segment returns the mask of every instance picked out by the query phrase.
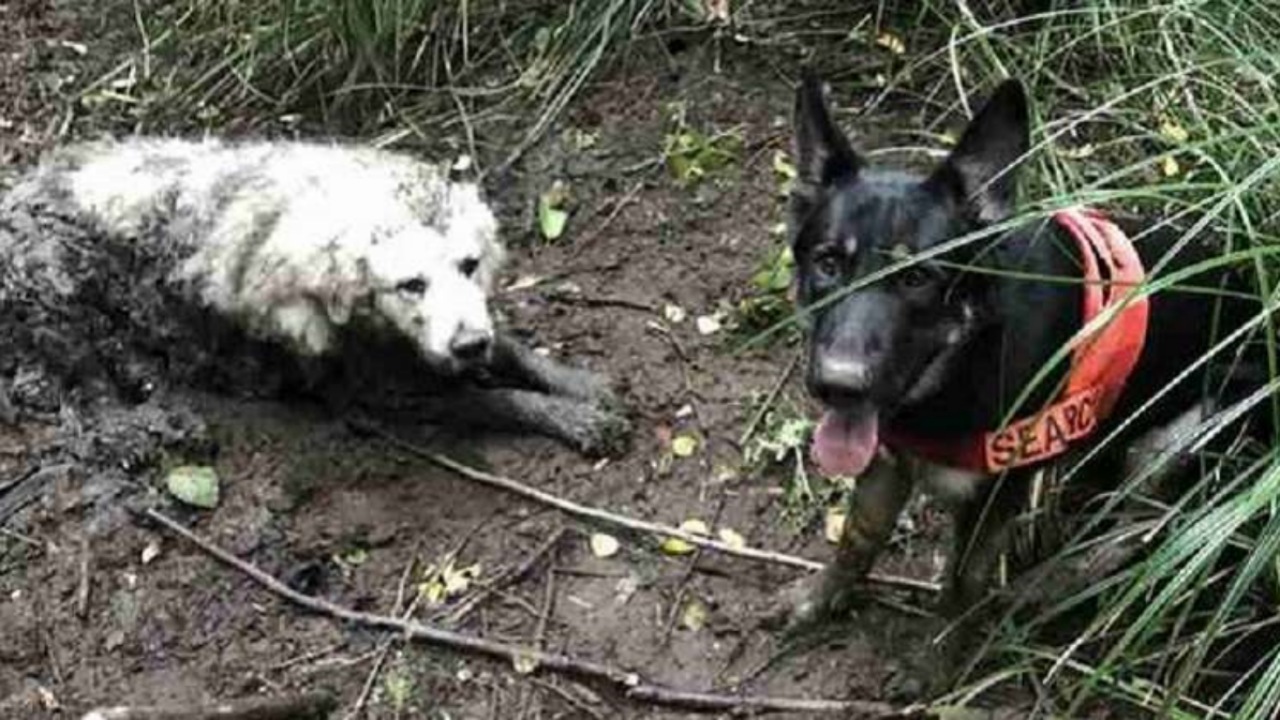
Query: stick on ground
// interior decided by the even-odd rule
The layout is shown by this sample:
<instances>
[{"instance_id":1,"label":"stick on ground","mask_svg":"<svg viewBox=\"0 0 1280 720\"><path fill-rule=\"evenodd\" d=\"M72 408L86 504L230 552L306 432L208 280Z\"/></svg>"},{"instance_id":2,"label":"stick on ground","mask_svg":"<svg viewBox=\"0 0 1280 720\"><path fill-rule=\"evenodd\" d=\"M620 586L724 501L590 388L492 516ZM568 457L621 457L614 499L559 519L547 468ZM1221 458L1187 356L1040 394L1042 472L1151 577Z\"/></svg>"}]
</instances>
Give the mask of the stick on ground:
<instances>
[{"instance_id":1,"label":"stick on ground","mask_svg":"<svg viewBox=\"0 0 1280 720\"><path fill-rule=\"evenodd\" d=\"M572 515L655 535L680 538L692 545L716 551L723 554L818 572L825 567L822 563L786 554L746 547L736 547L708 537L692 534L672 526L630 518L606 511L582 505L528 486L511 479L479 470L401 439L374 425L352 420L348 423L357 431L377 436L397 448L471 480L504 490L555 508ZM936 593L941 590L937 583L874 573L866 577L866 582L910 590Z\"/></svg>"},{"instance_id":2,"label":"stick on ground","mask_svg":"<svg viewBox=\"0 0 1280 720\"><path fill-rule=\"evenodd\" d=\"M399 633L406 639L444 646L502 659L534 672L550 670L606 683L628 698L672 707L729 710L836 712L875 718L922 718L930 716L920 708L897 708L886 703L866 700L836 700L727 695L680 690L644 682L639 674L597 662L508 644L437 628L411 620L353 610L320 598L299 593L269 574L196 535L183 525L154 509L145 509L141 515L176 534L223 563L243 573L266 589L289 602L336 619ZM135 720L135 716L104 716L93 720ZM150 716L136 716L151 720Z\"/></svg>"},{"instance_id":3,"label":"stick on ground","mask_svg":"<svg viewBox=\"0 0 1280 720\"><path fill-rule=\"evenodd\" d=\"M328 717L337 704L334 698L326 693L309 693L300 695L277 698L255 698L229 701L203 707L173 707L169 706L137 707L121 706L94 710L83 716L82 720L322 720Z\"/></svg>"}]
</instances>

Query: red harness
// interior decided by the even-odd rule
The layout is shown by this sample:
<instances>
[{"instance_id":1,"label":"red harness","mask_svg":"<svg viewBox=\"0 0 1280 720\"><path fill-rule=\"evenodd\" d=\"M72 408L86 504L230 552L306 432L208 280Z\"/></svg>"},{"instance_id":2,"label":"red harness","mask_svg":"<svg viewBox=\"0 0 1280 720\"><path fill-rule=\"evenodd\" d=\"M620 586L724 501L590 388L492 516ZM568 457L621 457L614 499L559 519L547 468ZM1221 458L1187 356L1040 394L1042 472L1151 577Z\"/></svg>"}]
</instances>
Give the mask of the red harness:
<instances>
[{"instance_id":1,"label":"red harness","mask_svg":"<svg viewBox=\"0 0 1280 720\"><path fill-rule=\"evenodd\" d=\"M999 430L947 441L907 437L897 433L886 433L885 442L889 447L916 455L937 464L992 474L1055 457L1065 451L1071 442L1087 436L1110 414L1144 347L1149 307L1145 295L1131 299L1103 328L1076 343L1065 387L1057 400L1034 415L1013 421ZM1084 265L1083 322L1085 326L1108 308L1120 304L1146 277L1140 258L1124 232L1100 213L1086 208L1055 212L1053 217L1077 242ZM1108 278L1103 278L1099 270L1099 260L1107 269Z\"/></svg>"}]
</instances>

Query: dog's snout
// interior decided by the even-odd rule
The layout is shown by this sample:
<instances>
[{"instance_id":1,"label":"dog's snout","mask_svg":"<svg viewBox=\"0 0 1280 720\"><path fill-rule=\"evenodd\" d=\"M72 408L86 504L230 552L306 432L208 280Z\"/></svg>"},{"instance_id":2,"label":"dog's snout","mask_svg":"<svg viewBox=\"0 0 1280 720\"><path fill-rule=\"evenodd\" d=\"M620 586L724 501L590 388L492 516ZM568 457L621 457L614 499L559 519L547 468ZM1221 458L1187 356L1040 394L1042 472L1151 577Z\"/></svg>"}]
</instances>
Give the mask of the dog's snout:
<instances>
[{"instance_id":1,"label":"dog's snout","mask_svg":"<svg viewBox=\"0 0 1280 720\"><path fill-rule=\"evenodd\" d=\"M491 333L477 330L459 330L452 339L450 343L450 352L457 359L467 361L475 361L483 359L487 356L492 345L493 338Z\"/></svg>"},{"instance_id":2,"label":"dog's snout","mask_svg":"<svg viewBox=\"0 0 1280 720\"><path fill-rule=\"evenodd\" d=\"M873 373L867 363L861 361L841 358L823 358L816 361L811 377L814 394L825 401L832 402L857 399L865 396L872 389Z\"/></svg>"}]
</instances>

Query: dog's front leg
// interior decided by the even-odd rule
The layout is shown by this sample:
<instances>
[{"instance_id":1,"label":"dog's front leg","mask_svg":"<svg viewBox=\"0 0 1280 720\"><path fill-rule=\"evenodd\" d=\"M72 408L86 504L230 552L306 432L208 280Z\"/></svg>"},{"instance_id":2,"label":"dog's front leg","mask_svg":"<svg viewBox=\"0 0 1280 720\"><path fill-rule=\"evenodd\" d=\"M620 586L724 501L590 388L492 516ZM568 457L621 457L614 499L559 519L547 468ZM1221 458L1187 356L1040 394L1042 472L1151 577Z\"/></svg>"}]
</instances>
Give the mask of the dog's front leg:
<instances>
[{"instance_id":1,"label":"dog's front leg","mask_svg":"<svg viewBox=\"0 0 1280 720\"><path fill-rule=\"evenodd\" d=\"M954 548L950 558L942 610L948 617L958 618L969 612L986 594L1001 555L1008 546L1013 522L1022 507L1032 476L1028 471L1015 470L1002 477L989 478L990 488L959 504L955 510Z\"/></svg>"},{"instance_id":2,"label":"dog's front leg","mask_svg":"<svg viewBox=\"0 0 1280 720\"><path fill-rule=\"evenodd\" d=\"M606 455L623 448L630 434L630 426L622 415L596 405L572 398L525 390L500 388L496 389L470 389L442 396L443 415L460 424L496 430L533 432L561 440L584 454L593 455Z\"/></svg>"},{"instance_id":3,"label":"dog's front leg","mask_svg":"<svg viewBox=\"0 0 1280 720\"><path fill-rule=\"evenodd\" d=\"M605 380L597 374L567 366L537 354L506 334L499 333L495 341L490 369L497 378L511 383L515 386L595 403L608 408L618 409L622 406Z\"/></svg>"},{"instance_id":4,"label":"dog's front leg","mask_svg":"<svg viewBox=\"0 0 1280 720\"><path fill-rule=\"evenodd\" d=\"M801 625L840 613L848 609L857 585L870 571L875 561L892 535L899 515L911 494L914 479L903 461L882 454L858 480L849 503L847 518L833 562L815 578L808 579L792 592L792 625Z\"/></svg>"}]
</instances>

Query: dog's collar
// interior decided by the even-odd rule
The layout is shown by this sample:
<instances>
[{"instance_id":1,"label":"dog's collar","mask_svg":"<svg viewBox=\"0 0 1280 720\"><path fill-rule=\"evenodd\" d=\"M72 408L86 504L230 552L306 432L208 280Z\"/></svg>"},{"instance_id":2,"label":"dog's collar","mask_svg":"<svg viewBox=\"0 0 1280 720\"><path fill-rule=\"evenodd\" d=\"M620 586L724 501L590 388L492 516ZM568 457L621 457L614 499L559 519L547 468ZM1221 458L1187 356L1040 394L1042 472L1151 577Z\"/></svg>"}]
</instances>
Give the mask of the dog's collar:
<instances>
[{"instance_id":1,"label":"dog's collar","mask_svg":"<svg viewBox=\"0 0 1280 720\"><path fill-rule=\"evenodd\" d=\"M940 465L993 473L1054 458L1067 450L1071 442L1090 435L1112 410L1142 352L1145 341L1149 310L1146 295L1125 299L1146 277L1139 255L1123 231L1101 213L1088 209L1069 209L1057 212L1052 217L1078 243L1083 266L1083 325L1087 327L1101 312L1124 303L1109 322L1074 347L1070 370L1063 389L1057 400L1033 415L1015 420L1000 429L943 441L915 437L895 432L886 432L885 443L893 450L902 450ZM1100 271L1100 263L1106 270L1106 278Z\"/></svg>"}]
</instances>

